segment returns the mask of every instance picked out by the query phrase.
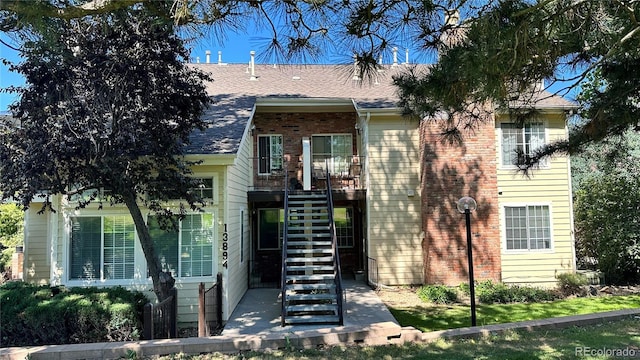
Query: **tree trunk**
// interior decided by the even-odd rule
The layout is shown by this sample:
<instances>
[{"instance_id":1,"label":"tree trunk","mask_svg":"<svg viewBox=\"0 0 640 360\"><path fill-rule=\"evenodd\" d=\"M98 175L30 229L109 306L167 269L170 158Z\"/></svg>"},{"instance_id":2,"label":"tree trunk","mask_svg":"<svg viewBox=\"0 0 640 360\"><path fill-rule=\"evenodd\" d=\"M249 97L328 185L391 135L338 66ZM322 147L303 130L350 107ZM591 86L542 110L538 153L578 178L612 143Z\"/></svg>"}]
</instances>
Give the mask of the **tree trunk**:
<instances>
[{"instance_id":1,"label":"tree trunk","mask_svg":"<svg viewBox=\"0 0 640 360\"><path fill-rule=\"evenodd\" d=\"M148 227L144 220L143 215L137 203L135 194L130 193L128 194L123 194L124 201L131 215L136 228L137 233L147 264L148 268L153 284L153 289L159 301L167 299L171 294L170 290L174 287L175 281L170 272L163 272L160 261L156 253L154 245L150 235Z\"/></svg>"}]
</instances>

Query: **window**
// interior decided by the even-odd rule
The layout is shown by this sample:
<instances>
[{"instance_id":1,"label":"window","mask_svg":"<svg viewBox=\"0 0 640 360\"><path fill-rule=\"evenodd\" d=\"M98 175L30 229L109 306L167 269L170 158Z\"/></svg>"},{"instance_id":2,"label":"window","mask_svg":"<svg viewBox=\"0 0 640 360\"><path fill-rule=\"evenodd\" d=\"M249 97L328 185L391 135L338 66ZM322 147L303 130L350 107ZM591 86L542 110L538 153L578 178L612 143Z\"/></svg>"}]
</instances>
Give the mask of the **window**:
<instances>
[{"instance_id":1,"label":"window","mask_svg":"<svg viewBox=\"0 0 640 360\"><path fill-rule=\"evenodd\" d=\"M106 190L102 188L98 189L88 189L79 191L77 187L72 186L68 191L71 193L68 197L68 202L86 202L90 200L98 202L101 201L109 201L111 192L110 190Z\"/></svg>"},{"instance_id":2,"label":"window","mask_svg":"<svg viewBox=\"0 0 640 360\"><path fill-rule=\"evenodd\" d=\"M214 183L213 178L200 178L201 184L198 188L193 189L191 190L203 199L207 199L211 200L214 199Z\"/></svg>"},{"instance_id":3,"label":"window","mask_svg":"<svg viewBox=\"0 0 640 360\"><path fill-rule=\"evenodd\" d=\"M523 126L519 126L513 123L501 123L501 130L502 136L501 140L502 166L512 166L518 164L518 158L519 154L531 155L537 149L545 144L545 128L543 122L537 122L533 123L528 123Z\"/></svg>"},{"instance_id":4,"label":"window","mask_svg":"<svg viewBox=\"0 0 640 360\"><path fill-rule=\"evenodd\" d=\"M258 245L260 250L277 249L281 249L282 239L282 235L284 224L284 209L259 209L259 238Z\"/></svg>"},{"instance_id":5,"label":"window","mask_svg":"<svg viewBox=\"0 0 640 360\"><path fill-rule=\"evenodd\" d=\"M337 240L339 247L354 247L353 226L353 208L334 208L334 218Z\"/></svg>"},{"instance_id":6,"label":"window","mask_svg":"<svg viewBox=\"0 0 640 360\"><path fill-rule=\"evenodd\" d=\"M329 165L329 171L333 174L348 174L350 162L353 154L352 139L351 134L338 134L336 135L320 135L312 137L312 156L314 169L326 170L325 162Z\"/></svg>"},{"instance_id":7,"label":"window","mask_svg":"<svg viewBox=\"0 0 640 360\"><path fill-rule=\"evenodd\" d=\"M551 238L550 215L549 206L543 205L538 205L534 206L527 206L505 207L505 222L506 250L542 250L551 248Z\"/></svg>"},{"instance_id":8,"label":"window","mask_svg":"<svg viewBox=\"0 0 640 360\"><path fill-rule=\"evenodd\" d=\"M163 271L170 271L174 277L186 277L209 276L213 275L213 251L214 237L213 214L188 214L183 220L178 222L178 228L174 230L162 230L157 216L150 216L148 223L150 234L156 248L157 254L160 258Z\"/></svg>"},{"instance_id":9,"label":"window","mask_svg":"<svg viewBox=\"0 0 640 360\"><path fill-rule=\"evenodd\" d=\"M240 209L240 262L243 263L244 261L244 209Z\"/></svg>"},{"instance_id":10,"label":"window","mask_svg":"<svg viewBox=\"0 0 640 360\"><path fill-rule=\"evenodd\" d=\"M99 280L131 279L134 275L135 229L132 219L127 216L90 216L85 217L71 217L71 224L70 279Z\"/></svg>"},{"instance_id":11,"label":"window","mask_svg":"<svg viewBox=\"0 0 640 360\"><path fill-rule=\"evenodd\" d=\"M259 174L268 174L275 170L279 170L283 168L283 140L281 135L260 135L258 138L258 153L259 161L258 159Z\"/></svg>"}]
</instances>

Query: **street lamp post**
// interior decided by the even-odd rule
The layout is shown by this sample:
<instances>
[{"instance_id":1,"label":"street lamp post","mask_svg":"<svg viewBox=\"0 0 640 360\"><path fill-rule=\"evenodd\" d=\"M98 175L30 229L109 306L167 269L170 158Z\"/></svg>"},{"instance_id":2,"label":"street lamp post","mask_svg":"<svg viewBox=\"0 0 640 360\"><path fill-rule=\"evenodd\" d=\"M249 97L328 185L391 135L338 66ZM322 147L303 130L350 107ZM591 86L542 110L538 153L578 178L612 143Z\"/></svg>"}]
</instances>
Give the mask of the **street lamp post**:
<instances>
[{"instance_id":1,"label":"street lamp post","mask_svg":"<svg viewBox=\"0 0 640 360\"><path fill-rule=\"evenodd\" d=\"M475 200L469 196L465 196L458 200L457 207L458 211L465 214L466 222L467 246L469 280L470 286L471 326L476 326L476 311L473 266L471 234L471 223L470 216L471 212L476 210L477 204Z\"/></svg>"}]
</instances>

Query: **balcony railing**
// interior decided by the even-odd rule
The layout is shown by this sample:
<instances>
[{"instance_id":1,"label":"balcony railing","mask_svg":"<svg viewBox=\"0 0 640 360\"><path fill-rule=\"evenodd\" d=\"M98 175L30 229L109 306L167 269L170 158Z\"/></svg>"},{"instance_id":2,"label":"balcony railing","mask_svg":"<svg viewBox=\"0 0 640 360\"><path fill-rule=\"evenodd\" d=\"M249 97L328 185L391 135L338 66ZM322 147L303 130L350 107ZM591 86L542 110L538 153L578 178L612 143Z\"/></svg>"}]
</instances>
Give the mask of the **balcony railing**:
<instances>
[{"instance_id":1,"label":"balcony railing","mask_svg":"<svg viewBox=\"0 0 640 360\"><path fill-rule=\"evenodd\" d=\"M361 156L353 156L348 158L342 157L329 158L319 157L314 157L311 172L311 183L312 189L323 190L327 188L327 180L326 175L328 166L332 190L353 190L365 188L365 158ZM252 158L254 173L253 177L254 183L252 190L257 191L283 191L286 185L291 190L303 189L304 166L302 161L273 161L273 163L282 164L282 168L274 168L266 169L265 164L265 159L257 158ZM288 184L285 184L285 171L287 172L288 178Z\"/></svg>"}]
</instances>

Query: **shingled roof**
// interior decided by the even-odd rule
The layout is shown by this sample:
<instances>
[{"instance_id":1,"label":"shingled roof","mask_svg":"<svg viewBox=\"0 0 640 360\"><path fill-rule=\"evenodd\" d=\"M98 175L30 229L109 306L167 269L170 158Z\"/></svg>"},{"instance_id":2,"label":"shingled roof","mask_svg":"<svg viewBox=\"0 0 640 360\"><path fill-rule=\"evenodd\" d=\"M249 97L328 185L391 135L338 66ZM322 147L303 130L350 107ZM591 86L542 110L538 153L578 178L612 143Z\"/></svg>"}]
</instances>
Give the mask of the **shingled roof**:
<instances>
[{"instance_id":1,"label":"shingled roof","mask_svg":"<svg viewBox=\"0 0 640 360\"><path fill-rule=\"evenodd\" d=\"M207 92L212 96L213 104L203 113L208 126L204 132L195 132L186 153L213 154L232 154L237 152L244 131L250 118L252 110L258 98L336 99L353 101L358 108L395 108L398 100L391 76L408 68L404 65L390 66L377 73L376 79L362 81L354 79L353 66L327 65L255 65L254 80L251 75L247 64L228 64L222 65L214 64L191 64L190 66L210 74L214 80L206 84Z\"/></svg>"},{"instance_id":2,"label":"shingled roof","mask_svg":"<svg viewBox=\"0 0 640 360\"><path fill-rule=\"evenodd\" d=\"M204 132L196 131L191 138L191 143L185 151L189 154L233 154L237 153L243 134L251 117L257 99L329 99L352 101L357 108L364 109L396 108L398 99L396 89L392 84L392 76L413 66L401 64L394 66L388 65L371 80L360 80L354 78L353 65L272 65L256 64L253 78L247 64L189 64L195 68L210 74L213 80L205 86L213 101L203 116L208 125ZM574 108L574 104L558 96L554 96L546 92L542 92L535 107L546 108ZM424 70L428 69L428 65L419 65Z\"/></svg>"}]
</instances>

